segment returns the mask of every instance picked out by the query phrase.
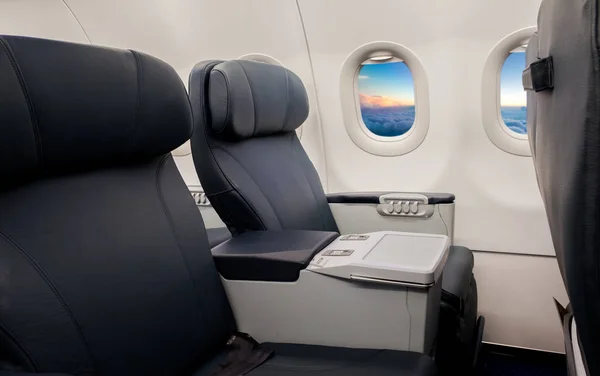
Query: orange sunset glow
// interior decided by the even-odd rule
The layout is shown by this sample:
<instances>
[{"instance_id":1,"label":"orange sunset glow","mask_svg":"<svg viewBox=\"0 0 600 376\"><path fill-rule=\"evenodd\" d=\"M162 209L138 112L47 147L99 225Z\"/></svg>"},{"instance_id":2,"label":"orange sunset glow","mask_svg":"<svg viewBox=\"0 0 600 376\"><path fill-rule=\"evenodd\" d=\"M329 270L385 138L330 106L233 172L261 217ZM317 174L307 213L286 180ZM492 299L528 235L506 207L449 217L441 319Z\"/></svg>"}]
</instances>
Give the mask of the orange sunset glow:
<instances>
[{"instance_id":1,"label":"orange sunset glow","mask_svg":"<svg viewBox=\"0 0 600 376\"><path fill-rule=\"evenodd\" d=\"M391 107L410 106L414 104L410 101L384 96L372 96L360 93L359 96L361 108L362 107L376 108Z\"/></svg>"}]
</instances>

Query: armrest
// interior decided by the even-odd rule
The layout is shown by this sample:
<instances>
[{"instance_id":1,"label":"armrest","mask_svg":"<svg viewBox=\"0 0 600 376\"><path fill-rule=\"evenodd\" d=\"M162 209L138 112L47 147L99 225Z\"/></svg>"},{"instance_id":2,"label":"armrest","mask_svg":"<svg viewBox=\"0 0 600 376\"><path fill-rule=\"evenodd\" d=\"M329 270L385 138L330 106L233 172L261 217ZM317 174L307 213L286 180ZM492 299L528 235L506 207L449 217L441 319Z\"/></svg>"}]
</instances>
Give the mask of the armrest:
<instances>
[{"instance_id":1,"label":"armrest","mask_svg":"<svg viewBox=\"0 0 600 376\"><path fill-rule=\"evenodd\" d=\"M377 204L384 203L382 196L385 198L386 196L393 197L394 200L413 200L417 197L426 204L449 204L454 203L455 195L450 193L436 193L408 192L379 191L377 192L349 192L331 193L327 194L328 203L366 204Z\"/></svg>"},{"instance_id":2,"label":"armrest","mask_svg":"<svg viewBox=\"0 0 600 376\"><path fill-rule=\"evenodd\" d=\"M285 282L296 281L299 277L300 271L308 266L314 256L340 235L334 232L291 230L284 231L265 231L247 232L228 240L212 249L212 254L219 272L224 278L234 280L274 281Z\"/></svg>"}]
</instances>

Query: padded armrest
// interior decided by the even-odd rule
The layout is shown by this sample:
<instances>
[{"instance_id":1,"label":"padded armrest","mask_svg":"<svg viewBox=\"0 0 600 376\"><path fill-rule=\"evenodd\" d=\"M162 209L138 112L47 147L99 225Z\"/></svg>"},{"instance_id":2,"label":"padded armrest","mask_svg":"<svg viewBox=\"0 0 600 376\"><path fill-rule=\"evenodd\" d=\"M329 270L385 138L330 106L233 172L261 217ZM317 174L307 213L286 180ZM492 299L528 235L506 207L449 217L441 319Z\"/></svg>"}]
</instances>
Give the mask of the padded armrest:
<instances>
[{"instance_id":1,"label":"padded armrest","mask_svg":"<svg viewBox=\"0 0 600 376\"><path fill-rule=\"evenodd\" d=\"M231 280L245 280L289 282L298 280L300 271L306 268L314 256L340 235L334 232L291 230L284 231L265 231L247 232L234 237L212 249L212 253L219 273L225 278Z\"/></svg>"},{"instance_id":2,"label":"padded armrest","mask_svg":"<svg viewBox=\"0 0 600 376\"><path fill-rule=\"evenodd\" d=\"M442 284L443 286L443 294L446 300L456 307L459 307L461 301L466 299L470 291L474 265L474 257L472 251L466 247L458 246L451 246L448 260L445 266L445 271Z\"/></svg>"},{"instance_id":3,"label":"padded armrest","mask_svg":"<svg viewBox=\"0 0 600 376\"><path fill-rule=\"evenodd\" d=\"M331 193L327 194L328 203L369 204L380 204L380 196L393 194L401 196L402 194L411 195L420 195L426 197L428 204L449 204L454 203L455 195L450 193L435 193L413 192L377 191L379 192L347 192Z\"/></svg>"}]
</instances>

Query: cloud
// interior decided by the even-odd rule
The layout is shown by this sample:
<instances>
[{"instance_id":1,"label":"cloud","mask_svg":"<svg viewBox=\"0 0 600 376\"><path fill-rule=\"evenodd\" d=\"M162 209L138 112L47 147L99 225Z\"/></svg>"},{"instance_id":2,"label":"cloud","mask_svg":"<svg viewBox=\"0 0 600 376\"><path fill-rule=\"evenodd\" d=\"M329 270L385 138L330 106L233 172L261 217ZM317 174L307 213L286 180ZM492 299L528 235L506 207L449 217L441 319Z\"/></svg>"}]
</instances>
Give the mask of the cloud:
<instances>
[{"instance_id":1,"label":"cloud","mask_svg":"<svg viewBox=\"0 0 600 376\"><path fill-rule=\"evenodd\" d=\"M401 135L407 132L411 128L414 123L415 117L415 110L414 106L406 106L402 107L391 107L365 108L361 109L363 122L370 131L381 136L388 136L392 137Z\"/></svg>"},{"instance_id":2,"label":"cloud","mask_svg":"<svg viewBox=\"0 0 600 376\"><path fill-rule=\"evenodd\" d=\"M375 108L390 107L410 106L414 104L408 101L390 97L382 96L371 96L364 94L360 94L359 96L361 107Z\"/></svg>"},{"instance_id":3,"label":"cloud","mask_svg":"<svg viewBox=\"0 0 600 376\"><path fill-rule=\"evenodd\" d=\"M369 77L370 76L363 75L359 75L358 78L361 79L368 79Z\"/></svg>"},{"instance_id":4,"label":"cloud","mask_svg":"<svg viewBox=\"0 0 600 376\"><path fill-rule=\"evenodd\" d=\"M505 124L509 129L517 133L522 134L527 134L527 120L526 118L527 114L525 106L520 107L506 106L501 108L501 114Z\"/></svg>"}]
</instances>

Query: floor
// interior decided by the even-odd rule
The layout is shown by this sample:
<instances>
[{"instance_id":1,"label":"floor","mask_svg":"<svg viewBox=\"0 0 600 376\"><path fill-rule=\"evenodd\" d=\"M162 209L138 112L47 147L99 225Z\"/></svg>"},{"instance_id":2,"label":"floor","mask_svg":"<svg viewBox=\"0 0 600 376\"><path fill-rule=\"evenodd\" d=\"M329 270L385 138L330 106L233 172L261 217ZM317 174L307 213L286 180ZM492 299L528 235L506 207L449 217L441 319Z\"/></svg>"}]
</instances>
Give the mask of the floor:
<instances>
[{"instance_id":1,"label":"floor","mask_svg":"<svg viewBox=\"0 0 600 376\"><path fill-rule=\"evenodd\" d=\"M492 345L485 345L480 356L480 366L477 375L484 376L567 376L566 360L564 355L558 354L545 353L532 350L515 349Z\"/></svg>"}]
</instances>

